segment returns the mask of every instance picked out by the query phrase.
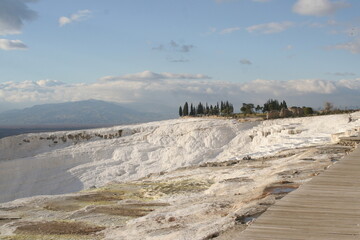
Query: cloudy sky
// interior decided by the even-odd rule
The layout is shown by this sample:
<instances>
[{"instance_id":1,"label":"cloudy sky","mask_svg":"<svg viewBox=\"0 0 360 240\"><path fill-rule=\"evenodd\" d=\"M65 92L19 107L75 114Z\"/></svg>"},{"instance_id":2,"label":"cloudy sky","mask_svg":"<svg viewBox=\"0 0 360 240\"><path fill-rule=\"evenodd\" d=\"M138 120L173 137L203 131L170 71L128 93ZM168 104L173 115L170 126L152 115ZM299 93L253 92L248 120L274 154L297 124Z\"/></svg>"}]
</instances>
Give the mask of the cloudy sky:
<instances>
[{"instance_id":1,"label":"cloudy sky","mask_svg":"<svg viewBox=\"0 0 360 240\"><path fill-rule=\"evenodd\" d=\"M325 101L331 101L337 106L360 106L360 1L354 0L161 0L0 0L0 112L8 109L26 107L37 104L83 100L91 98L129 104L147 104L167 106L177 112L177 107L186 101L214 103L219 100L230 100L236 107L245 102L261 104L269 98L285 99L291 105L321 107Z\"/></svg>"}]
</instances>

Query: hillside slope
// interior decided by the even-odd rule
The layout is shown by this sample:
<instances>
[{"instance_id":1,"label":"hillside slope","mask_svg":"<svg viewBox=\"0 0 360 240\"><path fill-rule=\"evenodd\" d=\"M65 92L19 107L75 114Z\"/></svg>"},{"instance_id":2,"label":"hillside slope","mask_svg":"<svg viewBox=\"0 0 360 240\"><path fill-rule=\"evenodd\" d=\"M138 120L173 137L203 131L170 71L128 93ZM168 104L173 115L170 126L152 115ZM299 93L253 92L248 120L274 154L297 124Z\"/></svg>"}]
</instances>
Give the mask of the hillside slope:
<instances>
[{"instance_id":1,"label":"hillside slope","mask_svg":"<svg viewBox=\"0 0 360 240\"><path fill-rule=\"evenodd\" d=\"M304 118L283 119L251 123L240 123L234 120L186 119L170 120L143 124L91 130L33 134L27 134L0 139L0 202L10 201L19 198L47 194L58 194L77 191L95 186L99 187L111 181L125 181L137 179L151 174L204 163L234 160L238 160L248 155L255 157L263 156L275 153L281 150L328 143L332 133L342 132L360 125L359 113L354 113L350 124L348 115L339 115Z\"/></svg>"}]
</instances>

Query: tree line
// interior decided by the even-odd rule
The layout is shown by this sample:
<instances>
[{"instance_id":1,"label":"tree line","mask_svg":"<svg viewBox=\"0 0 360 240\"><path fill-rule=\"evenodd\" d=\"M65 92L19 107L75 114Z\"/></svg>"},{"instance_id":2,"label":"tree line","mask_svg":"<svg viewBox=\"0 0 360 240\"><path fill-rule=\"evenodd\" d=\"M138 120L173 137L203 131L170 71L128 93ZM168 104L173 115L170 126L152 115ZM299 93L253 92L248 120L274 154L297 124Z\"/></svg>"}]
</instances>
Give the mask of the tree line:
<instances>
[{"instance_id":1,"label":"tree line","mask_svg":"<svg viewBox=\"0 0 360 240\"><path fill-rule=\"evenodd\" d=\"M197 106L192 103L188 104L188 101L182 106L179 107L179 116L197 116L220 115L224 116L233 114L234 110L233 104L228 101L221 101L219 105L219 101L216 105L210 105L207 103L204 104L200 102ZM258 105L256 106L252 103L243 103L239 111L244 114L264 113L274 111L281 111L281 109L287 109L288 106L285 100L281 101L274 99L268 99L262 106ZM305 115L313 114L313 109L309 107L302 107L303 111L304 111Z\"/></svg>"},{"instance_id":2,"label":"tree line","mask_svg":"<svg viewBox=\"0 0 360 240\"><path fill-rule=\"evenodd\" d=\"M228 115L233 114L234 110L233 104L232 104L228 101L221 101L220 104L218 103L215 105L210 105L207 103L204 104L200 102L197 106L192 103L191 102L189 107L188 101L187 103L186 101L184 105L179 107L179 116L192 116L223 115Z\"/></svg>"}]
</instances>

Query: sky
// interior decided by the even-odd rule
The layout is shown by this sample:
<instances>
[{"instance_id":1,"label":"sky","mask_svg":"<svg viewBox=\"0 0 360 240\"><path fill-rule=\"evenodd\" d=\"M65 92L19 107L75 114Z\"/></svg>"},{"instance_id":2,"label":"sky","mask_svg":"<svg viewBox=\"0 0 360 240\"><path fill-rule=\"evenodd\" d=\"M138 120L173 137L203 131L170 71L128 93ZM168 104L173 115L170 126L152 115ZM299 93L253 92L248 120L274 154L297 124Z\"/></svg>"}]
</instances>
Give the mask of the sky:
<instances>
[{"instance_id":1,"label":"sky","mask_svg":"<svg viewBox=\"0 0 360 240\"><path fill-rule=\"evenodd\" d=\"M338 107L360 106L360 1L352 0L159 0L0 0L0 112L10 109L28 107L38 104L96 99L140 106L147 110L161 109L176 112L185 101L196 103L200 101L212 104L222 100L228 100L234 104L237 112L242 103L263 104L268 98L285 99L289 105L320 107L328 100Z\"/></svg>"}]
</instances>

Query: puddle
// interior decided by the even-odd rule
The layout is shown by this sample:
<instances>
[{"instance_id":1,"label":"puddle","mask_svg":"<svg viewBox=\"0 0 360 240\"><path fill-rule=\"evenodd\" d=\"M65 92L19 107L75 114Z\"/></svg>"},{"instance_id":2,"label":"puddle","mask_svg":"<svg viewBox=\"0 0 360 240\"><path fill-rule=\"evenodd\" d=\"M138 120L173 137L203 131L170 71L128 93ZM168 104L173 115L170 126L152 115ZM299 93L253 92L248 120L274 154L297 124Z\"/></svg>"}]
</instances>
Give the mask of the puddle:
<instances>
[{"instance_id":1,"label":"puddle","mask_svg":"<svg viewBox=\"0 0 360 240\"><path fill-rule=\"evenodd\" d=\"M254 221L255 220L265 212L260 212L252 215L244 216L240 216L235 219L235 221L241 224L247 224L247 225Z\"/></svg>"},{"instance_id":2,"label":"puddle","mask_svg":"<svg viewBox=\"0 0 360 240\"><path fill-rule=\"evenodd\" d=\"M289 193L295 190L297 188L276 188L270 193L274 194Z\"/></svg>"},{"instance_id":3,"label":"puddle","mask_svg":"<svg viewBox=\"0 0 360 240\"><path fill-rule=\"evenodd\" d=\"M276 195L281 194L286 194L291 192L297 189L300 186L296 185L284 184L285 185L280 185L270 186L266 188L265 187L264 193L267 194L272 194Z\"/></svg>"}]
</instances>

